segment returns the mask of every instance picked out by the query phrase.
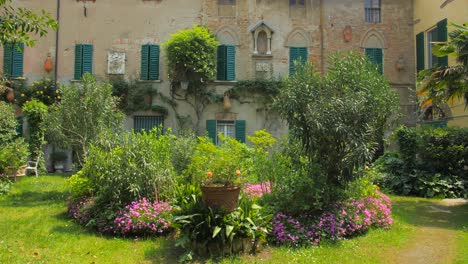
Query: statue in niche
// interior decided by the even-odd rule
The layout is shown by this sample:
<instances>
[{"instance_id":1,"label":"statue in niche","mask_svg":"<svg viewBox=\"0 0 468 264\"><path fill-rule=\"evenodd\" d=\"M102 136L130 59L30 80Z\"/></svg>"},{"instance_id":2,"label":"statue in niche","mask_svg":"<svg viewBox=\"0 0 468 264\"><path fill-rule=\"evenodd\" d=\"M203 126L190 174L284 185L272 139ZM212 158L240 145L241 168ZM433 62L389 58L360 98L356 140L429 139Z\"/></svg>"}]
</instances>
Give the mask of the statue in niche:
<instances>
[{"instance_id":1,"label":"statue in niche","mask_svg":"<svg viewBox=\"0 0 468 264\"><path fill-rule=\"evenodd\" d=\"M264 55L267 54L268 50L268 41L267 34L264 32L266 31L260 31L257 38L257 48L258 54Z\"/></svg>"}]
</instances>

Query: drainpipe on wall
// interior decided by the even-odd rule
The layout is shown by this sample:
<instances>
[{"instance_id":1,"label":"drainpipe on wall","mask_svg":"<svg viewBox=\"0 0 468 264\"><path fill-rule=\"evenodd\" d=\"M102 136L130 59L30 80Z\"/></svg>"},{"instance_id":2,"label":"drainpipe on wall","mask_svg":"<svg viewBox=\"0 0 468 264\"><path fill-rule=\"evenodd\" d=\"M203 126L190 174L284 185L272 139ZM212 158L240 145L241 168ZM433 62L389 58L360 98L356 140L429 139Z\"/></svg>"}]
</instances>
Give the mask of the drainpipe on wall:
<instances>
[{"instance_id":1,"label":"drainpipe on wall","mask_svg":"<svg viewBox=\"0 0 468 264\"><path fill-rule=\"evenodd\" d=\"M324 0L320 0L320 53L321 69L321 73L324 74L324 61L325 63L324 54L324 21L323 14L324 16L323 7Z\"/></svg>"},{"instance_id":2,"label":"drainpipe on wall","mask_svg":"<svg viewBox=\"0 0 468 264\"><path fill-rule=\"evenodd\" d=\"M54 81L55 85L58 79L58 74L59 58L58 60L59 52L59 40L60 22L60 17L61 1L59 0L57 0L56 21L57 20L58 27L56 31L55 50L55 60L54 77Z\"/></svg>"}]
</instances>

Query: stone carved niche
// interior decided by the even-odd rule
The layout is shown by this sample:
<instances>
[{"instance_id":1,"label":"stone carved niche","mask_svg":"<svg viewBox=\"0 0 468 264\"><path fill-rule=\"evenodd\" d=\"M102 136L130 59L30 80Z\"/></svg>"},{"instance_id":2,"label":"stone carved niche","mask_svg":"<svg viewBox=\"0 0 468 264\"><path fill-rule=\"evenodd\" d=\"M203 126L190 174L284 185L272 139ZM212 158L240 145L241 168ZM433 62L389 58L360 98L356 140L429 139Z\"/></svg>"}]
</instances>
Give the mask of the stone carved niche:
<instances>
[{"instance_id":1,"label":"stone carved niche","mask_svg":"<svg viewBox=\"0 0 468 264\"><path fill-rule=\"evenodd\" d=\"M253 55L270 55L272 54L271 49L272 39L272 35L274 32L271 27L266 24L265 21L262 20L250 29L253 35L254 45Z\"/></svg>"}]
</instances>

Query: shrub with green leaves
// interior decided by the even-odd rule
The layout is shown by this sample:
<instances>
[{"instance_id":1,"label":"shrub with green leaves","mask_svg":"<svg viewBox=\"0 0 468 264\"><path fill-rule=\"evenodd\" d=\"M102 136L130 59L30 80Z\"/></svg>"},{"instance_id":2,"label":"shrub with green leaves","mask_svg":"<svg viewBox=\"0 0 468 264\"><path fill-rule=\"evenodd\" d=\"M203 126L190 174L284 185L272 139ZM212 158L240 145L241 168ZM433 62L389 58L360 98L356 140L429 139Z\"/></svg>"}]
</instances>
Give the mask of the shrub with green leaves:
<instances>
[{"instance_id":1,"label":"shrub with green leaves","mask_svg":"<svg viewBox=\"0 0 468 264\"><path fill-rule=\"evenodd\" d=\"M381 185L397 194L408 195L413 195L427 197L446 197L450 198L467 196L466 191L468 187L468 129L464 128L436 128L424 127L416 129L412 128L400 127L395 134L395 138L400 150L396 152L389 152L377 160L374 167L386 175L381 181Z\"/></svg>"},{"instance_id":2,"label":"shrub with green leaves","mask_svg":"<svg viewBox=\"0 0 468 264\"><path fill-rule=\"evenodd\" d=\"M97 142L91 146L84 166L82 170L83 176L89 179L94 189L94 194L98 204L106 204L127 205L144 197L149 199L158 201L168 199L171 195L175 181L175 175L171 160L171 134L160 135L155 129L147 133L145 132L138 133L130 132L119 135L115 134L103 134Z\"/></svg>"},{"instance_id":3,"label":"shrub with green leaves","mask_svg":"<svg viewBox=\"0 0 468 264\"><path fill-rule=\"evenodd\" d=\"M45 122L48 112L48 108L45 104L40 101L33 99L22 106L23 113L27 119L29 127L29 138L28 136L29 149L31 156L32 160L36 161L37 157L41 157L39 164L39 168L41 171L45 171L44 155L43 154L42 147L45 143L45 135L46 129Z\"/></svg>"},{"instance_id":4,"label":"shrub with green leaves","mask_svg":"<svg viewBox=\"0 0 468 264\"><path fill-rule=\"evenodd\" d=\"M246 171L249 166L246 166L245 161L248 156L249 148L248 146L230 137L224 137L220 134L218 135L223 142L220 146L214 145L211 139L206 137L199 137L199 142L195 148L195 152L192 158L192 161L187 170L188 177L192 182L227 186L240 183L241 181L240 175L235 174L238 169L242 174L245 168ZM211 176L207 177L207 173L211 173Z\"/></svg>"},{"instance_id":5,"label":"shrub with green leaves","mask_svg":"<svg viewBox=\"0 0 468 264\"><path fill-rule=\"evenodd\" d=\"M7 103L2 101L0 101L0 145L5 146L3 145L10 141L17 135L16 129L17 123L15 116L13 107Z\"/></svg>"},{"instance_id":6,"label":"shrub with green leaves","mask_svg":"<svg viewBox=\"0 0 468 264\"><path fill-rule=\"evenodd\" d=\"M275 106L283 118L287 120L290 126L292 136L299 139L309 162L317 164L325 173L319 177L326 177L326 185L338 186L342 188L346 182L353 179L356 169L363 166L372 159L383 130L391 116L398 112L398 96L391 88L384 76L377 72L376 67L361 54L355 53L339 54L330 57L327 74L323 75L319 74L310 63L303 66L298 64L296 74L285 79L281 87ZM313 175L303 175L307 177L316 177Z\"/></svg>"},{"instance_id":7,"label":"shrub with green leaves","mask_svg":"<svg viewBox=\"0 0 468 264\"><path fill-rule=\"evenodd\" d=\"M117 108L118 99L112 96L112 88L110 84L106 83L99 83L94 76L87 73L83 76L82 81L79 85L62 86L63 96L60 104L53 106L47 120L48 134L50 141L64 149L71 148L75 155L74 157L79 166L82 166L88 152L91 143L95 141L102 132L106 131L119 132L122 130L123 114Z\"/></svg>"},{"instance_id":8,"label":"shrub with green leaves","mask_svg":"<svg viewBox=\"0 0 468 264\"><path fill-rule=\"evenodd\" d=\"M214 35L207 27L194 25L192 29L185 29L171 35L170 39L166 42L165 47L168 63L168 67L170 79L175 80L211 80L214 78L216 70L216 50L219 43Z\"/></svg>"}]
</instances>

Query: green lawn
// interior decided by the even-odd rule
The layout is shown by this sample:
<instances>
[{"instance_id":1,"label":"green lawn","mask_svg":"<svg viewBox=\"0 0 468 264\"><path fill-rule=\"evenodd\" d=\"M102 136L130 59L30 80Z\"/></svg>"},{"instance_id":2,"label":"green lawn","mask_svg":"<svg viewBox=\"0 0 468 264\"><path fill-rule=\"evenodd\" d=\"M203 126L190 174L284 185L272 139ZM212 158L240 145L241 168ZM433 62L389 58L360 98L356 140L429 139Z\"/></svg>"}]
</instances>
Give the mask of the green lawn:
<instances>
[{"instance_id":1,"label":"green lawn","mask_svg":"<svg viewBox=\"0 0 468 264\"><path fill-rule=\"evenodd\" d=\"M68 219L65 214L67 193L65 184L66 178L61 176L42 176L38 178L28 177L15 184L11 194L0 197L0 263L174 263L181 252L175 249L171 239L161 238L142 241L109 238L87 231ZM411 256L428 255L424 250L430 250L431 257L440 259L437 263L468 263L468 253L465 249L468 244L468 205L445 207L436 200L402 197L392 197L394 205L394 215L395 223L391 230L372 230L366 235L350 240L324 244L319 247L297 249L270 247L255 256L246 256L227 258L220 262L227 263L403 263L408 255L408 264ZM425 243L426 247L418 247Z\"/></svg>"}]
</instances>

